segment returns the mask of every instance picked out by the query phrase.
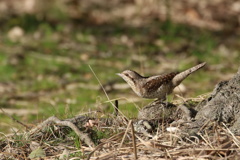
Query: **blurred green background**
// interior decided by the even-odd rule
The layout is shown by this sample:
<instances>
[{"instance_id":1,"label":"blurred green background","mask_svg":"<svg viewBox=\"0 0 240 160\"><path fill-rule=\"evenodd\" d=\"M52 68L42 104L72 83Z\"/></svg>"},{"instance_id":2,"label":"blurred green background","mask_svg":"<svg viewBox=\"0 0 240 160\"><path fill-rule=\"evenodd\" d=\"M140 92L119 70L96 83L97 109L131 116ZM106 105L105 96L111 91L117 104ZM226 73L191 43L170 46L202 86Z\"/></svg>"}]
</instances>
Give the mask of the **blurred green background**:
<instances>
[{"instance_id":1,"label":"blurred green background","mask_svg":"<svg viewBox=\"0 0 240 160\"><path fill-rule=\"evenodd\" d=\"M90 65L106 90L111 100L119 99L120 110L128 117L136 117L138 108L146 105L150 101L139 98L131 91L123 80L115 74L126 69L132 69L146 76L179 70L183 70L205 61L207 62L207 66L189 77L184 81L181 91L176 93L184 97L188 98L211 92L216 84L221 81L230 79L236 72L239 66L240 58L240 31L239 27L240 11L239 3L234 1L215 0L210 2L189 1L152 0L148 1L140 0L114 0L110 1L104 0L69 0L59 1L55 0L47 1L27 0L15 1L1 0L0 6L0 107L8 114L28 125L35 125L47 118L54 115L62 119L96 110L102 113L111 113L113 109L95 77L88 66ZM0 111L0 132L8 133L23 128ZM174 95L169 97L170 101L180 99Z\"/></svg>"}]
</instances>

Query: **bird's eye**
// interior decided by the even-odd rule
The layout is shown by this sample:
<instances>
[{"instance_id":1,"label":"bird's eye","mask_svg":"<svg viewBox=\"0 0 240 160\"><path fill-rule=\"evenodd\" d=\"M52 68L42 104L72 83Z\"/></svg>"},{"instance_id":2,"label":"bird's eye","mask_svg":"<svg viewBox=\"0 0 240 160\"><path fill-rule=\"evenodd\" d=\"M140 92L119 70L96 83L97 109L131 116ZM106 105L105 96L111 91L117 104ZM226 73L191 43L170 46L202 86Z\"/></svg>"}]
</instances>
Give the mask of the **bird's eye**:
<instances>
[{"instance_id":1,"label":"bird's eye","mask_svg":"<svg viewBox=\"0 0 240 160\"><path fill-rule=\"evenodd\" d=\"M127 73L125 73L125 76L129 77L129 74Z\"/></svg>"}]
</instances>

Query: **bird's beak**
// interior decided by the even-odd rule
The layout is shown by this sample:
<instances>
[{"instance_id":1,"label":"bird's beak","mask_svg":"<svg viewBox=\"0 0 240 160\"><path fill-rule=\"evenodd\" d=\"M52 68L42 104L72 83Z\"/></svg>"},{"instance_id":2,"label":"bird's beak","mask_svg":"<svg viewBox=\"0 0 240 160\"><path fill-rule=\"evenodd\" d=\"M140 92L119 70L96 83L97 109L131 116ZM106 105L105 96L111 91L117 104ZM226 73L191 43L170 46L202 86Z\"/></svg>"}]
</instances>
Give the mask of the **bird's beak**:
<instances>
[{"instance_id":1,"label":"bird's beak","mask_svg":"<svg viewBox=\"0 0 240 160\"><path fill-rule=\"evenodd\" d=\"M117 73L115 74L121 77L122 74L121 73Z\"/></svg>"}]
</instances>

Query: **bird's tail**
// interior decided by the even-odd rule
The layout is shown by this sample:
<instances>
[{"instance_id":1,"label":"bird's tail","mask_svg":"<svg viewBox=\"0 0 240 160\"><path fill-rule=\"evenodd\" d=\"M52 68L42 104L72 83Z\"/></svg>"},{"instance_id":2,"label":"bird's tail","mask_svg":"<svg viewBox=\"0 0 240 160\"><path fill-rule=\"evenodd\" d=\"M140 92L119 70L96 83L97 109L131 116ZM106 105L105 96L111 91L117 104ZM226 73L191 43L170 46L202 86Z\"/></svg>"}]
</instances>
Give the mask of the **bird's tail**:
<instances>
[{"instance_id":1,"label":"bird's tail","mask_svg":"<svg viewBox=\"0 0 240 160\"><path fill-rule=\"evenodd\" d=\"M205 66L206 62L199 64L193 67L182 72L181 72L174 77L172 81L174 86L176 87L177 86L187 77L192 73L200 69Z\"/></svg>"}]
</instances>

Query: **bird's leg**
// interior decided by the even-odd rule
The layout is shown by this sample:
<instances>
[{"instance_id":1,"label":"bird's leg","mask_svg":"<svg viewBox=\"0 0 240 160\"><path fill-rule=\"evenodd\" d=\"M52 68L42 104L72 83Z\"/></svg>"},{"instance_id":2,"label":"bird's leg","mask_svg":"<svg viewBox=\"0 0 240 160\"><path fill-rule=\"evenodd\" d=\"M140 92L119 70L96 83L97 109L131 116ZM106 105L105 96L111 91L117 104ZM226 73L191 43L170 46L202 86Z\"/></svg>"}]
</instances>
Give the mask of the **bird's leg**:
<instances>
[{"instance_id":1,"label":"bird's leg","mask_svg":"<svg viewBox=\"0 0 240 160\"><path fill-rule=\"evenodd\" d=\"M152 102L155 103L167 104L167 100L166 95L165 97L159 98Z\"/></svg>"},{"instance_id":2,"label":"bird's leg","mask_svg":"<svg viewBox=\"0 0 240 160\"><path fill-rule=\"evenodd\" d=\"M157 99L157 101L166 102L167 100L167 93L166 95L162 97Z\"/></svg>"}]
</instances>

